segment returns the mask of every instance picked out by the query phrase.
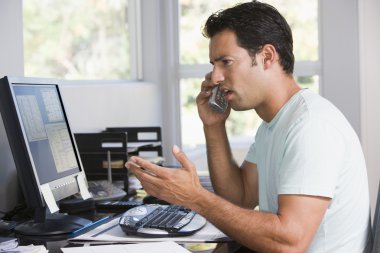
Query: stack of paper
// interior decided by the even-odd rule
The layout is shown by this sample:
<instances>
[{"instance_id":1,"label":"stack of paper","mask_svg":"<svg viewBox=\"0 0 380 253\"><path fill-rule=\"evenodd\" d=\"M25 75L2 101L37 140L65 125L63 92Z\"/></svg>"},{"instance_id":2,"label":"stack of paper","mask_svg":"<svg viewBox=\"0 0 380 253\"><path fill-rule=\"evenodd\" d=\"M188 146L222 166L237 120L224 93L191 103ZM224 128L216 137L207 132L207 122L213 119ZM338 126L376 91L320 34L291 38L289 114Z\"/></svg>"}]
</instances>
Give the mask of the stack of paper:
<instances>
[{"instance_id":1,"label":"stack of paper","mask_svg":"<svg viewBox=\"0 0 380 253\"><path fill-rule=\"evenodd\" d=\"M15 253L48 253L48 250L42 245L36 245L38 246L33 245L23 246L19 246L18 243L17 239L12 237L0 237L0 252Z\"/></svg>"},{"instance_id":2,"label":"stack of paper","mask_svg":"<svg viewBox=\"0 0 380 253\"><path fill-rule=\"evenodd\" d=\"M18 243L16 238L8 237L0 237L0 252L5 252L10 249L12 249L18 246Z\"/></svg>"}]
</instances>

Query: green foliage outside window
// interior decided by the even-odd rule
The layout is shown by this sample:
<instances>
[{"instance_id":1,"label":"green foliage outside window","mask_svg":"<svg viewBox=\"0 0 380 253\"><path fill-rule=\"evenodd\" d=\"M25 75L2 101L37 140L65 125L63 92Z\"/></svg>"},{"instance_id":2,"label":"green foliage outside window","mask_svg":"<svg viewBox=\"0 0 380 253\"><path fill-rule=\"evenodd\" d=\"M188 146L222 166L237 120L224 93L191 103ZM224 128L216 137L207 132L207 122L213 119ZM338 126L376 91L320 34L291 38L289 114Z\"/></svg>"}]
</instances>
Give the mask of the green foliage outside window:
<instances>
[{"instance_id":1,"label":"green foliage outside window","mask_svg":"<svg viewBox=\"0 0 380 253\"><path fill-rule=\"evenodd\" d=\"M31 76L49 77L67 79L128 79L130 75L129 42L127 15L127 0L82 0L78 1L66 0L28 0L23 2L24 43L25 75Z\"/></svg>"},{"instance_id":2,"label":"green foliage outside window","mask_svg":"<svg viewBox=\"0 0 380 253\"><path fill-rule=\"evenodd\" d=\"M224 9L245 1L229 0L208 1L198 0L181 0L180 11L180 60L182 64L209 63L208 52L208 39L204 38L201 32L204 24L210 14L219 10ZM287 20L292 29L294 42L294 53L297 61L314 61L318 60L318 8L316 0L262 0L265 2L272 5L278 9Z\"/></svg>"}]
</instances>

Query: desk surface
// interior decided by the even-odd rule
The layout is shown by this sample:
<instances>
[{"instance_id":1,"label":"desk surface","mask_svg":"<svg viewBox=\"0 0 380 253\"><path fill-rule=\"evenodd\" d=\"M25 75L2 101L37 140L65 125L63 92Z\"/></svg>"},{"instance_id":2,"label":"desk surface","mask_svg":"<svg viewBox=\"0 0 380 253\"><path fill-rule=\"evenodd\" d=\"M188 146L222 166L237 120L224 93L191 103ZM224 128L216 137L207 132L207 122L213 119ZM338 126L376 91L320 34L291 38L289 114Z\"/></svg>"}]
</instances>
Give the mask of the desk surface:
<instances>
[{"instance_id":1,"label":"desk surface","mask_svg":"<svg viewBox=\"0 0 380 253\"><path fill-rule=\"evenodd\" d=\"M65 238L51 239L47 240L36 238L19 238L20 245L28 245L32 244L37 245L44 245L49 251L49 253L62 253L61 248L68 247L82 247L86 246L91 245L91 242L84 242L82 245L82 242L77 243ZM181 243L180 245L192 252L205 253L212 253L210 252L219 253L226 253L239 252L235 251L240 247L235 243L231 242L225 243L227 242L221 243L212 243L195 242L191 243ZM92 229L88 232L91 233ZM97 242L93 242L94 244Z\"/></svg>"}]
</instances>

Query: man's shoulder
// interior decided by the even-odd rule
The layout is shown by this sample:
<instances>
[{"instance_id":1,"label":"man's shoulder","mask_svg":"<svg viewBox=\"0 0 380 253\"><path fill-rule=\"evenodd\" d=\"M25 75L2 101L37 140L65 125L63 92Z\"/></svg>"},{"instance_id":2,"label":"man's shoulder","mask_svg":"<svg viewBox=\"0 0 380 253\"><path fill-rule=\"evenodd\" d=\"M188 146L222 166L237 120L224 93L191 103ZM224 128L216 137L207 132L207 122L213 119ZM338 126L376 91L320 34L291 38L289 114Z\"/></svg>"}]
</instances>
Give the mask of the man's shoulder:
<instances>
[{"instance_id":1,"label":"man's shoulder","mask_svg":"<svg viewBox=\"0 0 380 253\"><path fill-rule=\"evenodd\" d=\"M293 103L293 107L289 111L290 117L293 117L295 122L303 121L320 122L324 122L328 124L347 124L347 120L339 109L331 102L325 98L318 94L312 91L306 89L301 91L297 99L297 103Z\"/></svg>"}]
</instances>

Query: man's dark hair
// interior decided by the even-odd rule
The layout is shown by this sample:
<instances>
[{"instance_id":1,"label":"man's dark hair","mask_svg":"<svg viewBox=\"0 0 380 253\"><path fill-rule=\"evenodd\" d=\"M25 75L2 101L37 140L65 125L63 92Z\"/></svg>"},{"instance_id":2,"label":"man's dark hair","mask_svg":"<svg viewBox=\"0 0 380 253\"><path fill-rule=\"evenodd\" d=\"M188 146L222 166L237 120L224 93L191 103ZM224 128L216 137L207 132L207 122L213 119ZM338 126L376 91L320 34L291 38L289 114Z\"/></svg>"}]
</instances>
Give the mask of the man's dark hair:
<instances>
[{"instance_id":1,"label":"man's dark hair","mask_svg":"<svg viewBox=\"0 0 380 253\"><path fill-rule=\"evenodd\" d=\"M208 18L203 29L203 35L208 38L212 38L216 34L225 30L233 31L237 37L237 42L239 46L248 50L249 54L253 57L260 51L265 44L270 44L275 47L280 57L280 63L285 73L292 74L294 67L293 42L291 29L285 19L273 6L253 0L252 2L242 3L230 8L216 12Z\"/></svg>"}]
</instances>

